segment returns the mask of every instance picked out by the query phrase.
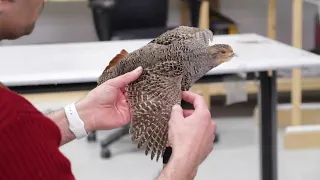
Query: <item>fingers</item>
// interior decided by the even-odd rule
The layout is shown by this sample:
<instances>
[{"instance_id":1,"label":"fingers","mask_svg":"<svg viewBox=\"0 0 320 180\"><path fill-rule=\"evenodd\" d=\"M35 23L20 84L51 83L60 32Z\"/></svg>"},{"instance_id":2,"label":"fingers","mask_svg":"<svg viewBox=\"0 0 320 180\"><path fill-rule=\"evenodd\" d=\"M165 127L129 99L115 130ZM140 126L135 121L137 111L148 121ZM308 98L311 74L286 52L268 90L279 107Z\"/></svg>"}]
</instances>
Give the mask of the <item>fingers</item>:
<instances>
[{"instance_id":1,"label":"fingers","mask_svg":"<svg viewBox=\"0 0 320 180\"><path fill-rule=\"evenodd\" d=\"M186 101L193 104L193 105L195 109L195 110L200 109L208 109L206 104L204 100L200 95L193 93L189 91L185 91L183 92L182 93L182 98Z\"/></svg>"},{"instance_id":2,"label":"fingers","mask_svg":"<svg viewBox=\"0 0 320 180\"><path fill-rule=\"evenodd\" d=\"M212 147L213 149L213 144L215 139L216 129L216 122L213 120L211 120L211 122L210 126L211 124L210 133L212 137Z\"/></svg>"},{"instance_id":3,"label":"fingers","mask_svg":"<svg viewBox=\"0 0 320 180\"><path fill-rule=\"evenodd\" d=\"M180 105L175 105L172 107L171 118L172 119L179 119L183 118L183 110Z\"/></svg>"},{"instance_id":4,"label":"fingers","mask_svg":"<svg viewBox=\"0 0 320 180\"><path fill-rule=\"evenodd\" d=\"M194 111L195 110L183 110L183 115L185 118L191 115Z\"/></svg>"},{"instance_id":5,"label":"fingers","mask_svg":"<svg viewBox=\"0 0 320 180\"><path fill-rule=\"evenodd\" d=\"M214 133L216 132L216 128L217 126L215 121L213 120L212 119L211 124L212 124Z\"/></svg>"},{"instance_id":6,"label":"fingers","mask_svg":"<svg viewBox=\"0 0 320 180\"><path fill-rule=\"evenodd\" d=\"M140 66L134 70L117 77L109 80L110 81L107 81L109 85L111 85L119 88L123 88L128 84L136 80L141 75L142 71L142 67Z\"/></svg>"}]
</instances>

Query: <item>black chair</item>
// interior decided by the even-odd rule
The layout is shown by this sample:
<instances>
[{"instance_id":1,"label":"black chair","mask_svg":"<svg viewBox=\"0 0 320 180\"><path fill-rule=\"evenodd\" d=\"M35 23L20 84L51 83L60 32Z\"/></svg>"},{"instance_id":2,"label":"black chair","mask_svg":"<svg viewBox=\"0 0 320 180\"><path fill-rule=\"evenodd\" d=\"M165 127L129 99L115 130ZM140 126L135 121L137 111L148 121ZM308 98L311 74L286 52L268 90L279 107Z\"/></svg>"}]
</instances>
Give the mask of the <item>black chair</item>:
<instances>
[{"instance_id":1,"label":"black chair","mask_svg":"<svg viewBox=\"0 0 320 180\"><path fill-rule=\"evenodd\" d=\"M100 41L118 40L139 39L145 39L154 38L166 31L173 28L167 27L168 9L168 0L89 0L89 6L91 9L94 23L97 34Z\"/></svg>"}]
</instances>

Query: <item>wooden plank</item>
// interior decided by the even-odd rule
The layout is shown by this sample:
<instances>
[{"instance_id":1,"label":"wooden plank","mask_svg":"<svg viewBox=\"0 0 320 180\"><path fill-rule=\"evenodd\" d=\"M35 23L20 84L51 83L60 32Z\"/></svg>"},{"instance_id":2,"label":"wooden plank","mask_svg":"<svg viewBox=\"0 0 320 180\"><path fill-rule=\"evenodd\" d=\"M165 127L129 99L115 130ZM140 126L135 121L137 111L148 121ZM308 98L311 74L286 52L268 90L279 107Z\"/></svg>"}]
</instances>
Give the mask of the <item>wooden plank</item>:
<instances>
[{"instance_id":1,"label":"wooden plank","mask_svg":"<svg viewBox=\"0 0 320 180\"><path fill-rule=\"evenodd\" d=\"M292 112L292 125L300 125L301 123L301 114L300 110L301 100L301 88L302 78L301 69L295 68L297 69L293 69L292 74L292 87L291 100L293 105ZM292 43L294 47L301 48L302 44L302 0L293 0L292 9L292 18L293 16L292 23Z\"/></svg>"},{"instance_id":2,"label":"wooden plank","mask_svg":"<svg viewBox=\"0 0 320 180\"><path fill-rule=\"evenodd\" d=\"M223 83L200 83L198 84L194 84L191 88L192 91L201 93L199 92L203 91L201 90L206 88L208 92L211 96L218 95L225 95L226 91ZM302 82L302 86L303 90L309 91L316 90L320 90L320 77L316 77L314 78L305 78ZM278 78L277 81L277 91L280 92L291 92L291 86L292 82L291 79L287 78ZM259 92L257 81L247 81L246 84L247 88L247 92L250 94L255 94Z\"/></svg>"},{"instance_id":3,"label":"wooden plank","mask_svg":"<svg viewBox=\"0 0 320 180\"><path fill-rule=\"evenodd\" d=\"M269 0L268 3L268 17L267 30L268 38L276 40L276 18L277 14L276 13L277 7L276 2L278 1L274 0ZM273 71L269 70L268 73L269 76L271 76Z\"/></svg>"},{"instance_id":4,"label":"wooden plank","mask_svg":"<svg viewBox=\"0 0 320 180\"><path fill-rule=\"evenodd\" d=\"M86 96L86 94L90 91L72 91L68 92L61 92L47 93L43 93L25 94L21 94L22 96L32 103L49 103L63 101L77 101Z\"/></svg>"},{"instance_id":5,"label":"wooden plank","mask_svg":"<svg viewBox=\"0 0 320 180\"><path fill-rule=\"evenodd\" d=\"M320 103L302 103L301 106L301 125L320 125ZM277 107L277 116L278 128L285 128L291 126L292 108L292 104L278 104ZM258 126L260 122L259 115L259 108L257 105L254 109L253 116L254 119L257 124Z\"/></svg>"},{"instance_id":6,"label":"wooden plank","mask_svg":"<svg viewBox=\"0 0 320 180\"><path fill-rule=\"evenodd\" d=\"M301 69L295 68L292 72L292 91L291 95L292 105L292 126L286 128L284 139L284 149L297 149L316 148L320 148L320 125L305 125L301 126L302 122L301 115L302 117L301 106L301 92L303 87L302 82L302 74ZM293 0L292 9L292 43L294 47L301 48L302 46L302 8L303 4L302 0Z\"/></svg>"},{"instance_id":7,"label":"wooden plank","mask_svg":"<svg viewBox=\"0 0 320 180\"><path fill-rule=\"evenodd\" d=\"M267 30L268 38L272 39L276 39L276 25L277 9L276 5L277 1L275 0L269 0L268 3L268 22L267 26L268 28Z\"/></svg>"},{"instance_id":8,"label":"wooden plank","mask_svg":"<svg viewBox=\"0 0 320 180\"><path fill-rule=\"evenodd\" d=\"M306 125L302 126L293 126L286 128L284 138L284 148L288 150L308 149L315 148L320 148L320 125Z\"/></svg>"},{"instance_id":9,"label":"wooden plank","mask_svg":"<svg viewBox=\"0 0 320 180\"><path fill-rule=\"evenodd\" d=\"M180 24L183 25L188 26L190 23L190 11L188 3L186 0L180 0L180 22L181 20Z\"/></svg>"},{"instance_id":10,"label":"wooden plank","mask_svg":"<svg viewBox=\"0 0 320 180\"><path fill-rule=\"evenodd\" d=\"M210 5L208 0L203 0L201 3L199 15L199 26L200 28L209 29L209 23L210 19L209 21L210 15L209 11L210 9Z\"/></svg>"}]
</instances>

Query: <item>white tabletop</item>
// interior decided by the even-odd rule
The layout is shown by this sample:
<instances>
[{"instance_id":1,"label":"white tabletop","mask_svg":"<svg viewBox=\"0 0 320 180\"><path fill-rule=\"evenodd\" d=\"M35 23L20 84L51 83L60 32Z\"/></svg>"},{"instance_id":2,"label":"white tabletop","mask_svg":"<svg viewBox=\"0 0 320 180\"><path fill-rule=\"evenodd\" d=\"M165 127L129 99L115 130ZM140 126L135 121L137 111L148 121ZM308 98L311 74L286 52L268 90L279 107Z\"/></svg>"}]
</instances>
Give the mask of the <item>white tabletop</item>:
<instances>
[{"instance_id":1,"label":"white tabletop","mask_svg":"<svg viewBox=\"0 0 320 180\"><path fill-rule=\"evenodd\" d=\"M0 66L0 79L6 86L34 85L85 82L95 82L98 77L113 57L123 49L125 49L129 52L133 51L143 46L148 43L150 39L145 40L134 40L120 41L98 42L82 43L60 44L42 45L4 46L0 47L0 53L1 57ZM273 69L273 70L320 65L320 56L266 38L255 34L239 34L237 35L223 35L215 36L214 43L223 43L230 44L233 48L238 57L211 70L207 74L216 74L235 73L261 71Z\"/></svg>"}]
</instances>

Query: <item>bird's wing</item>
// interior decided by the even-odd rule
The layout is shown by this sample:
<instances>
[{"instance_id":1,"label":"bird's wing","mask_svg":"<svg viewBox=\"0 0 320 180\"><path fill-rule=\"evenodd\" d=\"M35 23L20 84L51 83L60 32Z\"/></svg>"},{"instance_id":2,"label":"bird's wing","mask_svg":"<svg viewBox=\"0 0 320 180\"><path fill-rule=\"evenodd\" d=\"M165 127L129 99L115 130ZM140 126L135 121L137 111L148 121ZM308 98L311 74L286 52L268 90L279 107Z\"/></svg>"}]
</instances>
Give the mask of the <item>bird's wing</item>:
<instances>
[{"instance_id":1,"label":"bird's wing","mask_svg":"<svg viewBox=\"0 0 320 180\"><path fill-rule=\"evenodd\" d=\"M99 76L97 81L98 85L99 85L110 79L114 78L120 75L116 73L113 68L117 66L120 62L121 61L129 54L125 49L122 49L121 52L116 55L109 63L103 71L101 75Z\"/></svg>"},{"instance_id":2,"label":"bird's wing","mask_svg":"<svg viewBox=\"0 0 320 180\"><path fill-rule=\"evenodd\" d=\"M108 65L105 69L105 70L110 69L120 63L120 62L124 57L128 55L128 52L124 49L122 49L120 53L119 53L110 61Z\"/></svg>"},{"instance_id":3,"label":"bird's wing","mask_svg":"<svg viewBox=\"0 0 320 180\"><path fill-rule=\"evenodd\" d=\"M147 155L151 150L151 161L157 154L157 162L160 156L162 156L168 141L168 122L170 118L171 109L174 104L181 104L181 82L183 73L182 66L179 62L173 61L166 61L151 66L144 69L142 75L135 81L129 84L126 89L130 106L132 109L133 118L131 123L130 132L132 135L132 141L138 142L138 149L142 146L146 145L145 155Z\"/></svg>"}]
</instances>

